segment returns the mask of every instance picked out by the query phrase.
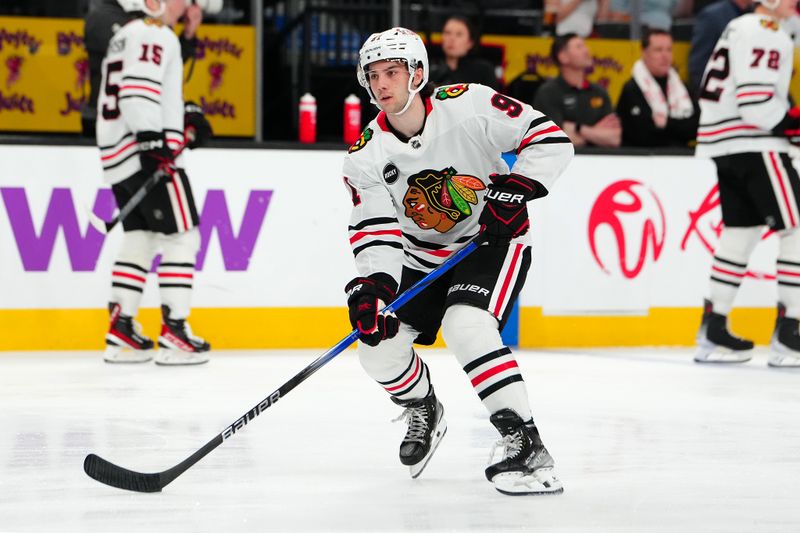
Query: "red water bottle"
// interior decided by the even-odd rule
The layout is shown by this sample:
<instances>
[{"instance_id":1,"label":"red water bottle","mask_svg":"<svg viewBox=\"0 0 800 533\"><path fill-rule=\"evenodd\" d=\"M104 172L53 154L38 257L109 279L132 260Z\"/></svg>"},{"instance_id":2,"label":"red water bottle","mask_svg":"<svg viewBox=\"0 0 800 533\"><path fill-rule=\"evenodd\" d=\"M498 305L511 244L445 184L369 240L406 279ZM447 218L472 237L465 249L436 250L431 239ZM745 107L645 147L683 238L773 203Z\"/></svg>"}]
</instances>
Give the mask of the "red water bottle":
<instances>
[{"instance_id":1,"label":"red water bottle","mask_svg":"<svg viewBox=\"0 0 800 533\"><path fill-rule=\"evenodd\" d=\"M317 112L316 99L309 93L305 93L301 98L299 104L299 141L302 143L312 143L316 142L316 118Z\"/></svg>"},{"instance_id":2,"label":"red water bottle","mask_svg":"<svg viewBox=\"0 0 800 533\"><path fill-rule=\"evenodd\" d=\"M345 144L352 145L358 140L361 134L361 101L356 95L351 94L344 100L343 129L344 134L343 136Z\"/></svg>"}]
</instances>

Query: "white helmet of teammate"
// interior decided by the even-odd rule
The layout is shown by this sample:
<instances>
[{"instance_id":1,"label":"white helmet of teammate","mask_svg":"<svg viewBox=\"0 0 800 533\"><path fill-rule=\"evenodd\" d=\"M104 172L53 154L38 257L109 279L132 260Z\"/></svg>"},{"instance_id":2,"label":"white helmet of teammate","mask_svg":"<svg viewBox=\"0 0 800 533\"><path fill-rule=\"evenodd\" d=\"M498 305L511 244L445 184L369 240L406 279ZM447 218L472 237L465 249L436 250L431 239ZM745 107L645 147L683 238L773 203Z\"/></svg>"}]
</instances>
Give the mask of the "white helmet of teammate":
<instances>
[{"instance_id":1,"label":"white helmet of teammate","mask_svg":"<svg viewBox=\"0 0 800 533\"><path fill-rule=\"evenodd\" d=\"M165 12L166 6L165 0L156 0L159 7L155 11L149 8L147 4L147 0L117 0L117 1L124 11L128 12L141 11L152 17L157 18L161 16Z\"/></svg>"},{"instance_id":2,"label":"white helmet of teammate","mask_svg":"<svg viewBox=\"0 0 800 533\"><path fill-rule=\"evenodd\" d=\"M405 105L398 115L404 113L410 105L414 95L424 87L429 77L429 68L427 52L424 44L420 37L413 31L400 27L396 27L379 33L372 34L366 41L359 51L359 61L357 69L358 83L367 90L372 103L379 107L367 78L368 66L372 63L384 60L400 59L406 63L410 75L408 83L409 98ZM423 68L423 79L419 86L414 89L413 84L414 73L419 68Z\"/></svg>"}]
</instances>

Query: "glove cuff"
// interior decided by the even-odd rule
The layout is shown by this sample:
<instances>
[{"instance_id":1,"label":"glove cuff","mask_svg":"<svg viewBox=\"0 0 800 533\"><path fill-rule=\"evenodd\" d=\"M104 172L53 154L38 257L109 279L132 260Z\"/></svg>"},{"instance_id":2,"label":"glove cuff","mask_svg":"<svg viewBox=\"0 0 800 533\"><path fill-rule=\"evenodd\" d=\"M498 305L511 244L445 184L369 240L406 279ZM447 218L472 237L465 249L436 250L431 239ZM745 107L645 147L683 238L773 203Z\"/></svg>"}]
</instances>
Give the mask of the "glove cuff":
<instances>
[{"instance_id":1,"label":"glove cuff","mask_svg":"<svg viewBox=\"0 0 800 533\"><path fill-rule=\"evenodd\" d=\"M150 131L141 131L136 134L136 138L139 151L163 150L163 149L167 148L166 138L164 132Z\"/></svg>"},{"instance_id":2,"label":"glove cuff","mask_svg":"<svg viewBox=\"0 0 800 533\"><path fill-rule=\"evenodd\" d=\"M398 286L397 282L388 274L380 272L364 277L357 277L353 279L346 285L345 290L348 294L348 305L355 298L365 295L373 295L382 300L387 304L394 300L397 294Z\"/></svg>"}]
</instances>

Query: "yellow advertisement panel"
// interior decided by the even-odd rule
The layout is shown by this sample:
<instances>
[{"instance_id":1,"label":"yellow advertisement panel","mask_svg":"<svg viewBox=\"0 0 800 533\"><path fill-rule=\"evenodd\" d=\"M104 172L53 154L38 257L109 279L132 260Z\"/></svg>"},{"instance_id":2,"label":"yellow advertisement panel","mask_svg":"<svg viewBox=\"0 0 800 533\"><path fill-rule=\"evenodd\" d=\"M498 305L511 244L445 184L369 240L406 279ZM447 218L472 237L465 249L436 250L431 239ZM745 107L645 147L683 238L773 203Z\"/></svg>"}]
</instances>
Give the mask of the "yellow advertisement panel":
<instances>
[{"instance_id":1,"label":"yellow advertisement panel","mask_svg":"<svg viewBox=\"0 0 800 533\"><path fill-rule=\"evenodd\" d=\"M84 47L82 20L17 17L0 17L0 131L49 132L76 133L81 132L80 111L82 104L88 100L89 88L88 57ZM189 79L185 88L185 98L203 106L217 136L253 136L255 128L254 105L255 96L254 29L246 26L203 25L198 32L199 43L195 60L187 62L185 73Z\"/></svg>"},{"instance_id":2,"label":"yellow advertisement panel","mask_svg":"<svg viewBox=\"0 0 800 533\"><path fill-rule=\"evenodd\" d=\"M0 130L11 131L80 132L80 107L89 96L89 76L88 59L83 42L83 22L79 20L13 17L0 19Z\"/></svg>"}]
</instances>

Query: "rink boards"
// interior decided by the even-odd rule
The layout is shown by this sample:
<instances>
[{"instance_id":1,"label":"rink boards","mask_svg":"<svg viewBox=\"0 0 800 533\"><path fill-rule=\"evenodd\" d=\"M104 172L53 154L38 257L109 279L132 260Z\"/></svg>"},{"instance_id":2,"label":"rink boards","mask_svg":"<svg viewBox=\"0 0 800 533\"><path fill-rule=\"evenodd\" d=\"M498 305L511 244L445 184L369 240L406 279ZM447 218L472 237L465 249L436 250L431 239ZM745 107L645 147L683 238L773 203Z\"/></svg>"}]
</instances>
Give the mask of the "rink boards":
<instances>
[{"instance_id":1,"label":"rink boards","mask_svg":"<svg viewBox=\"0 0 800 533\"><path fill-rule=\"evenodd\" d=\"M662 345L692 344L721 220L712 162L685 156L618 156L578 155L547 198L531 203L534 264L520 299L519 341L524 347ZM328 347L349 332L342 287L355 273L346 230L351 202L340 173L343 151L202 149L189 154L188 167L202 219L202 244L195 281L193 328L219 348L261 348ZM98 152L90 147L0 146L0 350L101 348L106 324L111 264L121 241L119 229L104 237L88 225L88 208L109 219L115 206L109 189L102 184ZM776 236L767 234L756 251L733 314L734 330L766 343L774 317ZM158 334L157 279L149 276L141 318L149 335Z\"/></svg>"}]
</instances>

